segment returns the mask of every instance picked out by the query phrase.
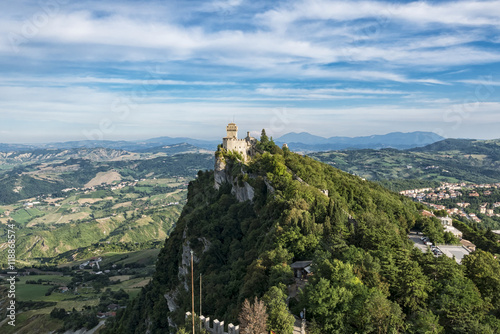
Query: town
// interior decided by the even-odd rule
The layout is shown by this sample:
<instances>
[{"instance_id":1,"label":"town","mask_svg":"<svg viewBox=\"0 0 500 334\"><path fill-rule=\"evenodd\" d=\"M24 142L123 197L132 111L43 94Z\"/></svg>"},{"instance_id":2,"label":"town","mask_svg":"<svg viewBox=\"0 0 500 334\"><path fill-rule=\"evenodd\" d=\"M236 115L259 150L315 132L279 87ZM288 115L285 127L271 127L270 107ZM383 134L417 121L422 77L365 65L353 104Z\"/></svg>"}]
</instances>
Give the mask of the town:
<instances>
[{"instance_id":1,"label":"town","mask_svg":"<svg viewBox=\"0 0 500 334\"><path fill-rule=\"evenodd\" d=\"M492 218L500 224L500 200L499 196L500 183L490 184L447 183L446 183L444 181L438 188L426 188L406 190L400 191L400 194L417 200L437 210L446 210L449 215L454 215L468 219L478 223L482 222L481 216ZM437 202L447 202L438 205Z\"/></svg>"}]
</instances>

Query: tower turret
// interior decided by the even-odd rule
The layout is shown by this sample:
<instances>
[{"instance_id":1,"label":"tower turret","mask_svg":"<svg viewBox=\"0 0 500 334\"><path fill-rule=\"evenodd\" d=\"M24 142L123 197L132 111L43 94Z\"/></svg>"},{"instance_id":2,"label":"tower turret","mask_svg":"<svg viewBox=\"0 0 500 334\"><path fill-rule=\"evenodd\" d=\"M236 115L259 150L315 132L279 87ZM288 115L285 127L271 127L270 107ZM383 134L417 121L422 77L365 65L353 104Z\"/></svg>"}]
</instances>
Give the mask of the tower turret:
<instances>
[{"instance_id":1,"label":"tower turret","mask_svg":"<svg viewBox=\"0 0 500 334\"><path fill-rule=\"evenodd\" d=\"M227 132L227 138L237 138L237 134L238 128L236 124L234 123L229 123L226 128Z\"/></svg>"}]
</instances>

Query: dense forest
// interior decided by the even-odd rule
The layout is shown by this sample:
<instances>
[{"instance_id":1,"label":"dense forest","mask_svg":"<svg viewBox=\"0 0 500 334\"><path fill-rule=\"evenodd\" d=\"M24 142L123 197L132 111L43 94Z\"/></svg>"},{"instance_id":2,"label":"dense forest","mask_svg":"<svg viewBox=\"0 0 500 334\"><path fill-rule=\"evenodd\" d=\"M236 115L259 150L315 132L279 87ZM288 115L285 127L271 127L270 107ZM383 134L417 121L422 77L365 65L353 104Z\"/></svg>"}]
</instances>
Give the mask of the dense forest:
<instances>
[{"instance_id":1,"label":"dense forest","mask_svg":"<svg viewBox=\"0 0 500 334\"><path fill-rule=\"evenodd\" d=\"M189 266L185 256L193 249L195 260L195 278L203 275L203 315L237 324L245 300L262 300L267 308L267 329L280 333L292 333L290 312L297 316L302 309L307 309L308 331L314 333L497 333L500 329L500 265L490 252L479 250L466 257L461 265L446 256L437 257L414 248L407 235L412 227L436 232L439 224L420 215L421 206L386 189L379 185L304 156L279 148L263 134L257 148L261 151L248 163L242 163L237 155L219 148L217 162L225 165L224 171L234 182L223 184L217 191L214 187L214 171L198 172L198 178L189 184L188 202L159 256L154 280L104 329L104 333L175 333L185 320L185 312L191 309ZM286 305L283 301L289 292L287 288L294 280L290 264L299 260L312 260L312 275L304 289ZM231 192L249 186L254 190L253 200L240 203ZM436 238L446 237L435 232ZM200 286L198 277L194 286ZM195 310L200 306L197 298Z\"/></svg>"}]
</instances>

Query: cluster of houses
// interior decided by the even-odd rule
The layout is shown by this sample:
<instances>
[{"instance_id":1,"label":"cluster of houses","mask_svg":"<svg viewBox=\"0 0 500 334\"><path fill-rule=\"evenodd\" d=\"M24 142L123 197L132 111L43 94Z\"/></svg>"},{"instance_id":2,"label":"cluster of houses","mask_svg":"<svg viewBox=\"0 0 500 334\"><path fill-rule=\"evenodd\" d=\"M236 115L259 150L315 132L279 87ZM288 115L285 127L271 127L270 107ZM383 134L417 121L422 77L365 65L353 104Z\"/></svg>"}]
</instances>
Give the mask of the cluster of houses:
<instances>
[{"instance_id":1,"label":"cluster of houses","mask_svg":"<svg viewBox=\"0 0 500 334\"><path fill-rule=\"evenodd\" d=\"M500 207L500 202L495 202L497 203L492 203L490 206L490 203L485 203L481 204L480 209L480 213L483 214L484 214L490 217L495 216L494 211L495 208ZM496 214L496 216L500 217L500 214Z\"/></svg>"},{"instance_id":2,"label":"cluster of houses","mask_svg":"<svg viewBox=\"0 0 500 334\"><path fill-rule=\"evenodd\" d=\"M452 198L456 198L463 195L462 191L475 190L466 194L470 197L476 197L480 196L477 189L500 189L500 183L490 184L477 184L455 183L449 183L443 182L439 187L435 188L425 188L406 190L401 191L400 194L409 197L420 200L428 199L433 200L438 200ZM492 193L490 190L483 191L483 195L488 196Z\"/></svg>"},{"instance_id":3,"label":"cluster of houses","mask_svg":"<svg viewBox=\"0 0 500 334\"><path fill-rule=\"evenodd\" d=\"M474 197L479 197L480 193L485 196L491 195L492 193L491 189L496 189L500 188L500 183L490 184L476 184L454 183L441 183L440 187L434 188L426 188L406 190L400 192L400 194L417 200L425 204L438 210L446 210L449 215L456 215L467 218L480 224L481 220L475 213L466 214L463 210L471 204L467 202L462 202L456 203L457 207L455 208L447 209L445 206L436 204L431 202L424 202L424 200L435 201L463 196ZM494 214L495 208L500 207L500 202L490 204L485 202L480 206L479 213L492 217L500 217L500 214Z\"/></svg>"},{"instance_id":4,"label":"cluster of houses","mask_svg":"<svg viewBox=\"0 0 500 334\"><path fill-rule=\"evenodd\" d=\"M115 190L122 189L129 186L136 186L138 182L138 180L134 180L133 182L122 182L118 184L111 187L110 190Z\"/></svg>"},{"instance_id":5,"label":"cluster of houses","mask_svg":"<svg viewBox=\"0 0 500 334\"><path fill-rule=\"evenodd\" d=\"M424 188L420 189L406 190L400 192L402 195L416 199L420 201L427 199L430 200L440 200L461 197L459 196L463 196L462 192L455 190L448 190L444 189L438 191L431 188Z\"/></svg>"},{"instance_id":6,"label":"cluster of houses","mask_svg":"<svg viewBox=\"0 0 500 334\"><path fill-rule=\"evenodd\" d=\"M100 257L94 257L89 260L82 263L79 267L81 269L85 269L85 267L89 267L92 268L95 266L99 269L100 269L99 264L102 260L102 258Z\"/></svg>"},{"instance_id":7,"label":"cluster of houses","mask_svg":"<svg viewBox=\"0 0 500 334\"><path fill-rule=\"evenodd\" d=\"M109 186L109 189L112 190L122 189L129 186L136 186L139 181L140 180L136 180L132 181L124 181L117 184L107 185L109 184L103 184L105 183L96 186L77 188L74 187L70 188L66 188L61 191L65 193L72 191L83 191L84 194L87 194L91 192L95 191L99 189L103 189ZM146 179L141 179L142 182Z\"/></svg>"},{"instance_id":8,"label":"cluster of houses","mask_svg":"<svg viewBox=\"0 0 500 334\"><path fill-rule=\"evenodd\" d=\"M457 215L461 217L464 217L480 224L481 220L475 213L471 213L467 214L462 210L455 208L447 209L444 205L440 205L433 203L425 202L421 202L424 204L437 210L445 210L448 214L449 215ZM465 208L471 204L469 203L457 203L458 207Z\"/></svg>"},{"instance_id":9,"label":"cluster of houses","mask_svg":"<svg viewBox=\"0 0 500 334\"><path fill-rule=\"evenodd\" d=\"M34 201L32 202L26 202L22 205L26 208L31 208L37 205L41 204L42 203L38 201Z\"/></svg>"}]
</instances>

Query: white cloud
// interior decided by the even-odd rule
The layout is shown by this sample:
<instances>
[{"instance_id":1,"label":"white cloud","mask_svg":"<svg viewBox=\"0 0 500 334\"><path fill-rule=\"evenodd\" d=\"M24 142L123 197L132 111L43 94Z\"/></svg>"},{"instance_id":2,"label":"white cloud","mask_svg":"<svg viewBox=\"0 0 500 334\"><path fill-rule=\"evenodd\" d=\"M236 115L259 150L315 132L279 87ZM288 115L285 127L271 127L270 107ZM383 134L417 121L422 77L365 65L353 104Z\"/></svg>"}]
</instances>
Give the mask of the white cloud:
<instances>
[{"instance_id":1,"label":"white cloud","mask_svg":"<svg viewBox=\"0 0 500 334\"><path fill-rule=\"evenodd\" d=\"M216 1L208 2L207 3L201 6L200 10L203 11L213 12L222 11L229 12L235 10L235 8L240 6L243 2L243 0L220 0Z\"/></svg>"},{"instance_id":2,"label":"white cloud","mask_svg":"<svg viewBox=\"0 0 500 334\"><path fill-rule=\"evenodd\" d=\"M337 99L360 98L365 98L368 96L376 96L399 95L404 94L406 92L383 89L378 90L376 89L367 89L345 88L315 88L310 89L292 88L284 88L262 87L255 89L257 93L270 96L309 99ZM357 95L350 95L352 94L359 94Z\"/></svg>"},{"instance_id":3,"label":"white cloud","mask_svg":"<svg viewBox=\"0 0 500 334\"><path fill-rule=\"evenodd\" d=\"M493 81L491 76L482 76L478 79L477 79L456 80L456 82L464 83L466 84L482 86L486 87L491 86L500 86L500 81Z\"/></svg>"},{"instance_id":4,"label":"white cloud","mask_svg":"<svg viewBox=\"0 0 500 334\"><path fill-rule=\"evenodd\" d=\"M218 86L235 85L235 82L213 81L195 81L175 80L161 79L164 75L153 70L151 71L146 71L144 75L144 79L109 78L85 77L65 77L61 78L45 77L32 78L28 77L8 78L0 79L0 85L5 85L7 86L15 84L23 86L28 85L42 85L40 86L55 85L60 86L64 85L87 84L117 84L124 85L147 86L173 85L177 86Z\"/></svg>"},{"instance_id":5,"label":"white cloud","mask_svg":"<svg viewBox=\"0 0 500 334\"><path fill-rule=\"evenodd\" d=\"M500 20L500 1L468 1L437 3L430 3L418 1L402 4L395 4L388 2L360 1L339 1L316 0L312 1L302 1L284 5L283 8L270 10L258 16L259 21L280 30L295 21L304 20L326 20L347 21L368 18L376 19L380 25L384 25L391 21L402 20L418 24L439 23L449 25L466 25L475 26L490 25L498 27Z\"/></svg>"}]
</instances>

